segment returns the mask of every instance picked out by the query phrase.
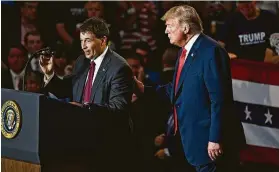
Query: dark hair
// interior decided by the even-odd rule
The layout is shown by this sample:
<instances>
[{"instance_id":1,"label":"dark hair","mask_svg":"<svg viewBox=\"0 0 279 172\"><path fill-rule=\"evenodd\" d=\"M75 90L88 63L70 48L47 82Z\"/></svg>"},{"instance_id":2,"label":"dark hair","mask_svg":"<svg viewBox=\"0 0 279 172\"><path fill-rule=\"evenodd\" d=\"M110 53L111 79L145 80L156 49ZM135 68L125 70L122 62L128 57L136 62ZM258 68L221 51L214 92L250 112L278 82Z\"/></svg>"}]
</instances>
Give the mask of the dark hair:
<instances>
[{"instance_id":1,"label":"dark hair","mask_svg":"<svg viewBox=\"0 0 279 172\"><path fill-rule=\"evenodd\" d=\"M24 37L24 43L27 44L28 38L30 35L36 36L40 36L41 42L42 40L41 33L37 31L29 31L31 32L27 32Z\"/></svg>"},{"instance_id":2,"label":"dark hair","mask_svg":"<svg viewBox=\"0 0 279 172\"><path fill-rule=\"evenodd\" d=\"M95 17L91 17L83 22L83 23L80 27L80 31L81 33L90 32L94 34L98 38L103 38L104 36L108 38L109 36L109 29L107 23L102 19Z\"/></svg>"},{"instance_id":3,"label":"dark hair","mask_svg":"<svg viewBox=\"0 0 279 172\"><path fill-rule=\"evenodd\" d=\"M163 54L162 58L162 62L165 64L167 64L171 66L175 66L176 61L178 52L179 52L179 48L174 46L170 46L172 47L168 47Z\"/></svg>"},{"instance_id":4,"label":"dark hair","mask_svg":"<svg viewBox=\"0 0 279 172\"><path fill-rule=\"evenodd\" d=\"M138 48L139 49L143 50L147 52L147 54L150 54L150 47L148 43L144 41L141 41L137 42L132 45L132 48L135 52Z\"/></svg>"},{"instance_id":5,"label":"dark hair","mask_svg":"<svg viewBox=\"0 0 279 172\"><path fill-rule=\"evenodd\" d=\"M56 58L64 58L68 59L69 53L69 47L68 47L64 44L60 43L57 43L54 48L55 55L53 56Z\"/></svg>"},{"instance_id":6,"label":"dark hair","mask_svg":"<svg viewBox=\"0 0 279 172\"><path fill-rule=\"evenodd\" d=\"M145 64L143 62L142 56L138 55L140 54L134 53L136 52L130 49L128 50L123 51L123 53L121 55L127 60L128 59L132 59L139 60L141 65Z\"/></svg>"},{"instance_id":7,"label":"dark hair","mask_svg":"<svg viewBox=\"0 0 279 172\"><path fill-rule=\"evenodd\" d=\"M9 48L8 52L8 56L12 48L14 48L18 49L22 51L24 56L27 58L28 51L26 49L21 43L12 43Z\"/></svg>"}]
</instances>

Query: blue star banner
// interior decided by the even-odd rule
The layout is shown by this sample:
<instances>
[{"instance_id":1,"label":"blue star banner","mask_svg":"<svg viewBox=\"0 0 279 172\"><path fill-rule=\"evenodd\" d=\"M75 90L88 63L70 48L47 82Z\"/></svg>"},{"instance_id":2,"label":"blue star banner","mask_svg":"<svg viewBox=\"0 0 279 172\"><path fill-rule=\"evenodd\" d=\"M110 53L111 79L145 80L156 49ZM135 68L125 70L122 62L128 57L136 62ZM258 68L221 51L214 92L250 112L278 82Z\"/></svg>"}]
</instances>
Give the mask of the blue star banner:
<instances>
[{"instance_id":1,"label":"blue star banner","mask_svg":"<svg viewBox=\"0 0 279 172\"><path fill-rule=\"evenodd\" d=\"M243 126L247 144L247 148L241 152L241 161L246 162L252 162L257 163L279 165L279 69L278 65L236 59L231 61L231 69L232 77L233 93L236 111L240 118Z\"/></svg>"}]
</instances>

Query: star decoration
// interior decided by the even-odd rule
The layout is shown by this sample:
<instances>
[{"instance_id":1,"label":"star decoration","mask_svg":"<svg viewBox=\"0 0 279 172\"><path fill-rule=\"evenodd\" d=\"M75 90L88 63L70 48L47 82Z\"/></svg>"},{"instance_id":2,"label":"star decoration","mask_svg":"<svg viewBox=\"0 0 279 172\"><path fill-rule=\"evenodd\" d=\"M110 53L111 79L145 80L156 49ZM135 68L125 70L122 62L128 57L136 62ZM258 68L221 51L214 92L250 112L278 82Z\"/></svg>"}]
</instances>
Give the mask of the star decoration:
<instances>
[{"instance_id":1,"label":"star decoration","mask_svg":"<svg viewBox=\"0 0 279 172\"><path fill-rule=\"evenodd\" d=\"M266 116L265 124L267 124L269 122L271 125L272 123L272 119L271 119L273 115L269 113L271 112L269 110L268 108L268 113L263 114Z\"/></svg>"},{"instance_id":2,"label":"star decoration","mask_svg":"<svg viewBox=\"0 0 279 172\"><path fill-rule=\"evenodd\" d=\"M244 119L249 120L247 119L252 120L250 113L251 115L251 111L248 110L248 106L246 106L245 109L245 111L244 111L246 115L246 118Z\"/></svg>"}]
</instances>

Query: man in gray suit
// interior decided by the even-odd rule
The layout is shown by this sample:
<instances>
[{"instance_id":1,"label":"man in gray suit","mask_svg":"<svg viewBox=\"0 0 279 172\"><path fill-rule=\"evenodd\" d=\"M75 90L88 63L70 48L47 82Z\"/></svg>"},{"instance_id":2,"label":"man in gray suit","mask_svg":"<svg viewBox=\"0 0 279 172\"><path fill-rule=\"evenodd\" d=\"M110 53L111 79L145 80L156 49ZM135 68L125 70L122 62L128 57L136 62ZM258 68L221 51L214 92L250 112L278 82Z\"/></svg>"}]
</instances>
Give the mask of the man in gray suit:
<instances>
[{"instance_id":1,"label":"man in gray suit","mask_svg":"<svg viewBox=\"0 0 279 172\"><path fill-rule=\"evenodd\" d=\"M125 165L127 168L127 161L122 158L126 149L127 140L129 136L129 112L133 88L133 81L132 72L126 60L111 50L108 46L109 29L104 21L98 18L89 18L80 26L80 36L81 46L84 53L76 61L72 75L61 79L56 76L53 69L53 57L40 56L40 64L41 68L44 73L44 79L45 85L44 90L56 95L60 98L66 97L71 97L73 104L83 108L87 108L98 121L98 132L96 154L91 155L95 157L94 168L98 171L110 171L110 168L122 170Z\"/></svg>"}]
</instances>

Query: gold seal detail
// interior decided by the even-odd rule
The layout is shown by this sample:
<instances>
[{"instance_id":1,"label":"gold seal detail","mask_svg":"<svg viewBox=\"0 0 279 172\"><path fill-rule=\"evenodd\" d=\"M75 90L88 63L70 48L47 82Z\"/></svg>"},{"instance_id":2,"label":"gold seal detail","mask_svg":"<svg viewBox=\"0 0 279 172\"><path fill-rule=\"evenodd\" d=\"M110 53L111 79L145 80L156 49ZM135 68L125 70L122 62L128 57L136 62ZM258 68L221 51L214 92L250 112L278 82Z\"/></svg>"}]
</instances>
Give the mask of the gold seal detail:
<instances>
[{"instance_id":1,"label":"gold seal detail","mask_svg":"<svg viewBox=\"0 0 279 172\"><path fill-rule=\"evenodd\" d=\"M1 112L1 132L4 137L8 139L11 139L16 137L20 130L21 126L21 110L19 106L15 101L9 100L2 105Z\"/></svg>"}]
</instances>

